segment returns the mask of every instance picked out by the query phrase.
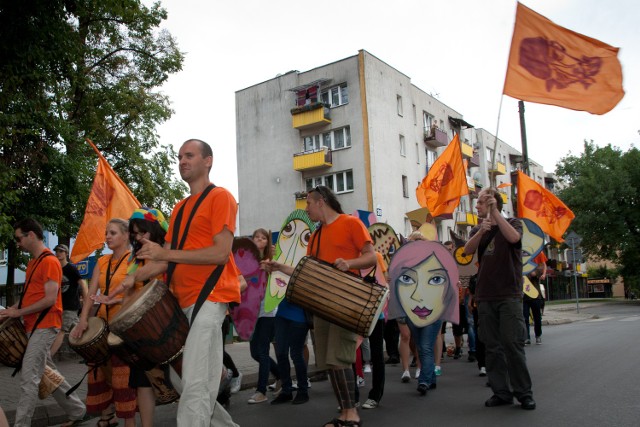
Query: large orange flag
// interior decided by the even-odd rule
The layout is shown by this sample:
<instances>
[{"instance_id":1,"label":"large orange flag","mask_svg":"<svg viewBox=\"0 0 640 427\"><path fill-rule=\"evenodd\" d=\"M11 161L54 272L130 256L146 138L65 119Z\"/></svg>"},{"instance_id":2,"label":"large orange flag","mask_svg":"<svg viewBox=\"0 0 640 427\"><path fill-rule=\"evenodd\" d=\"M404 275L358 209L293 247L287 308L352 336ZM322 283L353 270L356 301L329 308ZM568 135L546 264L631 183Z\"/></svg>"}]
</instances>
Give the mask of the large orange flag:
<instances>
[{"instance_id":1,"label":"large orange flag","mask_svg":"<svg viewBox=\"0 0 640 427\"><path fill-rule=\"evenodd\" d=\"M460 197L468 194L468 189L461 151L460 142L457 133L443 153L437 159L429 170L427 175L416 189L416 196L420 206L428 208L431 215L435 217L445 214L453 213L460 201Z\"/></svg>"},{"instance_id":2,"label":"large orange flag","mask_svg":"<svg viewBox=\"0 0 640 427\"><path fill-rule=\"evenodd\" d=\"M624 95L621 65L617 57L618 49L597 40L575 32L560 26L518 2L509 61L503 93L519 100L554 105L575 110L587 111L593 114L603 114L614 108Z\"/></svg>"},{"instance_id":3,"label":"large orange flag","mask_svg":"<svg viewBox=\"0 0 640 427\"><path fill-rule=\"evenodd\" d=\"M518 216L522 218L527 218L534 222L547 234L559 242L564 242L562 237L572 221L575 217L574 213L559 199L551 192L532 179L522 172L518 171L517 189L518 191Z\"/></svg>"},{"instance_id":4,"label":"large orange flag","mask_svg":"<svg viewBox=\"0 0 640 427\"><path fill-rule=\"evenodd\" d=\"M87 141L98 154L99 159L96 173L85 211L85 214L72 250L71 261L75 263L80 261L87 257L94 251L103 247L106 226L108 221L113 218L129 219L133 211L142 206L126 185L115 172L93 143L87 139Z\"/></svg>"}]
</instances>

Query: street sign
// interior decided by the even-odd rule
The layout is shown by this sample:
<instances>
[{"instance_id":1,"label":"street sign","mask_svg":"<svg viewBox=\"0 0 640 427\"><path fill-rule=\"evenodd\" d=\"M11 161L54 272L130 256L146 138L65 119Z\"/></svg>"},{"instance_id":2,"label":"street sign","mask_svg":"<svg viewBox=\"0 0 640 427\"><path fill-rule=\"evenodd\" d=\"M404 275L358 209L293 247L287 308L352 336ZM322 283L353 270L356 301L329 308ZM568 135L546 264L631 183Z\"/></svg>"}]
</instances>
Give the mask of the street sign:
<instances>
[{"instance_id":1,"label":"street sign","mask_svg":"<svg viewBox=\"0 0 640 427\"><path fill-rule=\"evenodd\" d=\"M568 244L571 248L575 248L580 245L582 238L582 237L573 230L569 232L565 238Z\"/></svg>"},{"instance_id":2,"label":"street sign","mask_svg":"<svg viewBox=\"0 0 640 427\"><path fill-rule=\"evenodd\" d=\"M565 254L567 262L571 264L581 263L583 258L582 254L582 250L579 248L575 248L577 249L567 249Z\"/></svg>"}]
</instances>

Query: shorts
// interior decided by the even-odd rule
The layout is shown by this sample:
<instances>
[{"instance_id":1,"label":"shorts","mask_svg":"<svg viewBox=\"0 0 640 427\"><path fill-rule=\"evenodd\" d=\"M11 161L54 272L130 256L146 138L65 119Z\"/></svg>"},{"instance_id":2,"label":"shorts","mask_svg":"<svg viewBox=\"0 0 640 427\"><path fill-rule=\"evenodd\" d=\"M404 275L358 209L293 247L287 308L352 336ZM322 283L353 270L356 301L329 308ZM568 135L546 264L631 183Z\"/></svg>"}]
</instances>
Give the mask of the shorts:
<instances>
[{"instance_id":1,"label":"shorts","mask_svg":"<svg viewBox=\"0 0 640 427\"><path fill-rule=\"evenodd\" d=\"M70 332L75 326L79 322L79 318L76 310L63 310L62 317L62 330L66 333Z\"/></svg>"},{"instance_id":2,"label":"shorts","mask_svg":"<svg viewBox=\"0 0 640 427\"><path fill-rule=\"evenodd\" d=\"M316 362L319 369L325 369L329 366L336 367L350 367L356 360L357 334L315 316L314 321L315 352Z\"/></svg>"}]
</instances>

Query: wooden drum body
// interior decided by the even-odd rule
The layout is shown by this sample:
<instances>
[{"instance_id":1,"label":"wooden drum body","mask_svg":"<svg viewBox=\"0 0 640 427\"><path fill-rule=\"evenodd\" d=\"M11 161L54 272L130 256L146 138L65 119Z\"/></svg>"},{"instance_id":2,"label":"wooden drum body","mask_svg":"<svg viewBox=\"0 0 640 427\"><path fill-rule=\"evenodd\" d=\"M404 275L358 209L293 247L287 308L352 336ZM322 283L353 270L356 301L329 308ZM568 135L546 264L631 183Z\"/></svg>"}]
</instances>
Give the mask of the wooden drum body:
<instances>
[{"instance_id":1,"label":"wooden drum body","mask_svg":"<svg viewBox=\"0 0 640 427\"><path fill-rule=\"evenodd\" d=\"M388 289L376 283L367 283L360 277L352 273L342 272L329 264L311 257L304 257L297 265L290 279L286 294L287 300L332 323L365 337L371 334L380 315L388 294Z\"/></svg>"},{"instance_id":2,"label":"wooden drum body","mask_svg":"<svg viewBox=\"0 0 640 427\"><path fill-rule=\"evenodd\" d=\"M137 291L123 305L120 311L114 316L109 325L112 332L124 340L128 347L154 364L175 363L181 354L189 331L188 321L177 301L164 283L157 279Z\"/></svg>"},{"instance_id":3,"label":"wooden drum body","mask_svg":"<svg viewBox=\"0 0 640 427\"><path fill-rule=\"evenodd\" d=\"M24 326L20 320L15 318L6 318L0 325L0 363L13 368L17 368L21 366L22 361L28 342L28 338L26 334Z\"/></svg>"},{"instance_id":4,"label":"wooden drum body","mask_svg":"<svg viewBox=\"0 0 640 427\"><path fill-rule=\"evenodd\" d=\"M108 334L108 329L106 321L99 317L90 317L88 320L88 325L87 329L81 337L77 339L69 335L69 346L86 360L88 365L100 365L106 363L109 359L111 354L109 348L107 340Z\"/></svg>"},{"instance_id":5,"label":"wooden drum body","mask_svg":"<svg viewBox=\"0 0 640 427\"><path fill-rule=\"evenodd\" d=\"M128 365L145 371L152 369L156 364L139 355L135 352L119 337L112 332L110 332L107 339L109 347L113 354L114 354Z\"/></svg>"}]
</instances>

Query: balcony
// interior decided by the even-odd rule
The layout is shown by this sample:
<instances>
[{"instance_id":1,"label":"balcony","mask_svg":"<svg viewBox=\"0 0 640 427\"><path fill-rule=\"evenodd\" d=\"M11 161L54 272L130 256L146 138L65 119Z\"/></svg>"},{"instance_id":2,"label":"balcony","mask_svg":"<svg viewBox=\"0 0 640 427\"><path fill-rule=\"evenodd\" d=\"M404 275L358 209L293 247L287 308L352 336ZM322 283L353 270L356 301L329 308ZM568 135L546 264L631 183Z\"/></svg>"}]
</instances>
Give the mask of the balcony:
<instances>
[{"instance_id":1,"label":"balcony","mask_svg":"<svg viewBox=\"0 0 640 427\"><path fill-rule=\"evenodd\" d=\"M500 162L496 162L496 166L494 168L493 165L489 164L489 171L488 169L489 174L502 175L506 174L506 166L504 163Z\"/></svg>"},{"instance_id":2,"label":"balcony","mask_svg":"<svg viewBox=\"0 0 640 427\"><path fill-rule=\"evenodd\" d=\"M499 191L500 194L503 202L503 204L507 204L508 200L508 196L506 192Z\"/></svg>"},{"instance_id":3,"label":"balcony","mask_svg":"<svg viewBox=\"0 0 640 427\"><path fill-rule=\"evenodd\" d=\"M299 209L304 210L306 209L306 198L300 199L296 198L295 203L295 209Z\"/></svg>"},{"instance_id":4,"label":"balcony","mask_svg":"<svg viewBox=\"0 0 640 427\"><path fill-rule=\"evenodd\" d=\"M456 223L457 225L468 226L474 226L478 224L478 220L477 215L471 212L456 212Z\"/></svg>"},{"instance_id":5,"label":"balcony","mask_svg":"<svg viewBox=\"0 0 640 427\"><path fill-rule=\"evenodd\" d=\"M475 191L476 186L475 182L473 178L469 176L466 176L467 185L470 192Z\"/></svg>"},{"instance_id":6,"label":"balcony","mask_svg":"<svg viewBox=\"0 0 640 427\"><path fill-rule=\"evenodd\" d=\"M306 105L301 107L297 107L291 110L292 118L292 127L299 130L304 130L331 124L330 113L330 109L326 107L323 103L317 102L312 104Z\"/></svg>"},{"instance_id":7,"label":"balcony","mask_svg":"<svg viewBox=\"0 0 640 427\"><path fill-rule=\"evenodd\" d=\"M479 154L476 152L471 158L469 161L470 166L473 167L479 167L480 165Z\"/></svg>"},{"instance_id":8,"label":"balcony","mask_svg":"<svg viewBox=\"0 0 640 427\"><path fill-rule=\"evenodd\" d=\"M463 142L461 142L461 148L462 156L465 158L473 158L473 147L470 145Z\"/></svg>"},{"instance_id":9,"label":"balcony","mask_svg":"<svg viewBox=\"0 0 640 427\"><path fill-rule=\"evenodd\" d=\"M293 161L293 169L300 172L309 170L327 168L332 167L332 152L327 147L323 147L312 151L307 151L300 153L294 154Z\"/></svg>"},{"instance_id":10,"label":"balcony","mask_svg":"<svg viewBox=\"0 0 640 427\"><path fill-rule=\"evenodd\" d=\"M446 131L440 129L435 126L433 126L424 132L424 142L429 145L433 147L442 147L447 145L449 141Z\"/></svg>"}]
</instances>

